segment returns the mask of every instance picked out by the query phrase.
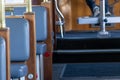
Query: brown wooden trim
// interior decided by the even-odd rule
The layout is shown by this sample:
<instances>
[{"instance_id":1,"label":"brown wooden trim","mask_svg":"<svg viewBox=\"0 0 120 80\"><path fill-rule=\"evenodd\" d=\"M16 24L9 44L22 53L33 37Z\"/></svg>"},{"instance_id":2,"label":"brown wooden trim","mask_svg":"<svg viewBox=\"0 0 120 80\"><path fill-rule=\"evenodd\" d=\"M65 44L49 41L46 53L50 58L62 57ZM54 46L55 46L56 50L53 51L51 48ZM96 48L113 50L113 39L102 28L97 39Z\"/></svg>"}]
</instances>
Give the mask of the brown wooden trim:
<instances>
[{"instance_id":1,"label":"brown wooden trim","mask_svg":"<svg viewBox=\"0 0 120 80\"><path fill-rule=\"evenodd\" d=\"M10 37L9 39L10 32L9 28L4 28L6 29L0 29L0 36L1 36L5 39L6 43L6 77L7 75L6 80L10 80Z\"/></svg>"},{"instance_id":2,"label":"brown wooden trim","mask_svg":"<svg viewBox=\"0 0 120 80\"><path fill-rule=\"evenodd\" d=\"M53 22L52 17L53 19L52 12L52 2L51 1L47 2L41 3L41 5L46 7L48 12L48 36L46 41L47 47L47 52L49 52L50 56L46 57L44 57L44 79L47 80L52 80L52 58L53 46L53 42L52 44L53 36L52 38L53 34Z\"/></svg>"},{"instance_id":3,"label":"brown wooden trim","mask_svg":"<svg viewBox=\"0 0 120 80\"><path fill-rule=\"evenodd\" d=\"M53 35L54 41L54 49L56 49L57 41L56 36L57 31L58 33L58 25L57 27L55 23L56 19L56 15L55 12L56 14L55 9L55 2L56 1L52 0L52 13L53 19L52 17L53 21L53 27L54 37Z\"/></svg>"},{"instance_id":4,"label":"brown wooden trim","mask_svg":"<svg viewBox=\"0 0 120 80\"><path fill-rule=\"evenodd\" d=\"M28 70L28 75L31 74L33 74L33 78L32 79L28 79L28 77L26 77L26 80L36 80L36 33L35 29L36 31L35 26L35 14L33 13L25 13L24 16L24 18L28 20L30 25L30 57L28 61L27 60Z\"/></svg>"}]
</instances>

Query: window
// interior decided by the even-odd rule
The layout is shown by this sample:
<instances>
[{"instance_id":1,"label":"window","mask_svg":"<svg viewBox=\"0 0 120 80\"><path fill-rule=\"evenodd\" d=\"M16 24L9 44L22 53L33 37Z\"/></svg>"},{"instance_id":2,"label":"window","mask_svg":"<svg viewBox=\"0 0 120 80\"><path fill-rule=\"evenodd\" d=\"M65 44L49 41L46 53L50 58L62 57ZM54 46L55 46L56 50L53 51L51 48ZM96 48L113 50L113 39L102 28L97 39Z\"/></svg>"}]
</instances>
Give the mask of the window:
<instances>
[{"instance_id":1,"label":"window","mask_svg":"<svg viewBox=\"0 0 120 80\"><path fill-rule=\"evenodd\" d=\"M25 0L5 0L5 3L8 4L21 4L25 2Z\"/></svg>"}]
</instances>

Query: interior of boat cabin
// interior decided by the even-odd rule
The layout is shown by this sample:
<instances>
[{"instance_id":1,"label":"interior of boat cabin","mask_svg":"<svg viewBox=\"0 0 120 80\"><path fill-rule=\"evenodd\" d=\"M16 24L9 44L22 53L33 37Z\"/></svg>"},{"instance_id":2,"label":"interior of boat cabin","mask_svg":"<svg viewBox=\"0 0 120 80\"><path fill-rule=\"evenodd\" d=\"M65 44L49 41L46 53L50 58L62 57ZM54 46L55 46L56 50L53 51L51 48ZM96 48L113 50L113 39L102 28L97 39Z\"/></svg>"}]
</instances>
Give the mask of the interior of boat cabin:
<instances>
[{"instance_id":1,"label":"interior of boat cabin","mask_svg":"<svg viewBox=\"0 0 120 80\"><path fill-rule=\"evenodd\" d=\"M120 80L120 0L0 0L0 80Z\"/></svg>"}]
</instances>

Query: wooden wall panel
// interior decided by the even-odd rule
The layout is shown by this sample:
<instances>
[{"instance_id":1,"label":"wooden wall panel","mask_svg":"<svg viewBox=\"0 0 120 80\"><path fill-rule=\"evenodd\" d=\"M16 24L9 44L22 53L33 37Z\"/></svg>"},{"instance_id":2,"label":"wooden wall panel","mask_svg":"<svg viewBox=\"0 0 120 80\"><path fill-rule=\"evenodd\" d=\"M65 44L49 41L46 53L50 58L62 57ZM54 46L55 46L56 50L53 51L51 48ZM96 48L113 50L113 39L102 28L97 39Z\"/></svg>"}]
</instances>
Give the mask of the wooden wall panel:
<instances>
[{"instance_id":1,"label":"wooden wall panel","mask_svg":"<svg viewBox=\"0 0 120 80\"><path fill-rule=\"evenodd\" d=\"M58 3L58 5L61 7L59 7L65 18L65 26L64 26L66 31L67 29L68 31L72 29L72 19L71 14L72 16L71 7L71 2L76 0L58 0L59 5Z\"/></svg>"},{"instance_id":2,"label":"wooden wall panel","mask_svg":"<svg viewBox=\"0 0 120 80\"><path fill-rule=\"evenodd\" d=\"M89 8L86 4L85 0L57 0L59 1L59 5L60 9L65 17L65 22L66 20L65 27L66 29L64 30L90 30L99 29L97 28L90 28L91 25L87 24L88 25L81 25L77 24L77 18L79 17L90 16L91 14L91 12ZM115 16L120 16L120 7L119 9L120 2L118 3L114 6L114 11L113 9ZM120 24L115 24L115 28L108 28L111 29L120 29ZM115 0L108 0L110 4ZM96 0L97 5L99 2L99 0Z\"/></svg>"}]
</instances>

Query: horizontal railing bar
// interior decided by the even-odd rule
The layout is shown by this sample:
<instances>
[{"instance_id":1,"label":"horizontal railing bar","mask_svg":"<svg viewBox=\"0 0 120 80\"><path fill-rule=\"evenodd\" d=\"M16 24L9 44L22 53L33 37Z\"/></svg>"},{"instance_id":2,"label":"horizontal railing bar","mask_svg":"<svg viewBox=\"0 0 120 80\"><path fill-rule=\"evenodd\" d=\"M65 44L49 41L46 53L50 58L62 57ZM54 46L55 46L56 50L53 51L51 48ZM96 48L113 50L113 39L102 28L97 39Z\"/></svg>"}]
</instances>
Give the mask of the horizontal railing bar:
<instances>
[{"instance_id":1,"label":"horizontal railing bar","mask_svg":"<svg viewBox=\"0 0 120 80\"><path fill-rule=\"evenodd\" d=\"M25 3L23 4L5 4L5 7L24 7L28 5Z\"/></svg>"},{"instance_id":2,"label":"horizontal railing bar","mask_svg":"<svg viewBox=\"0 0 120 80\"><path fill-rule=\"evenodd\" d=\"M61 53L69 53L67 54L75 53L73 54L79 53L83 53L81 54L86 53L114 53L115 52L120 53L120 49L87 49L83 50L54 50L54 52Z\"/></svg>"},{"instance_id":3,"label":"horizontal railing bar","mask_svg":"<svg viewBox=\"0 0 120 80\"><path fill-rule=\"evenodd\" d=\"M79 18L78 19L78 24L96 24L101 23L99 21L99 17L81 17ZM108 17L104 18L106 19L106 23L120 23L120 17L116 16L112 17Z\"/></svg>"},{"instance_id":4,"label":"horizontal railing bar","mask_svg":"<svg viewBox=\"0 0 120 80\"><path fill-rule=\"evenodd\" d=\"M24 16L22 15L17 16L19 15L15 16L17 15L13 16L15 15L9 15L11 16L5 16L5 18L24 18Z\"/></svg>"}]
</instances>

